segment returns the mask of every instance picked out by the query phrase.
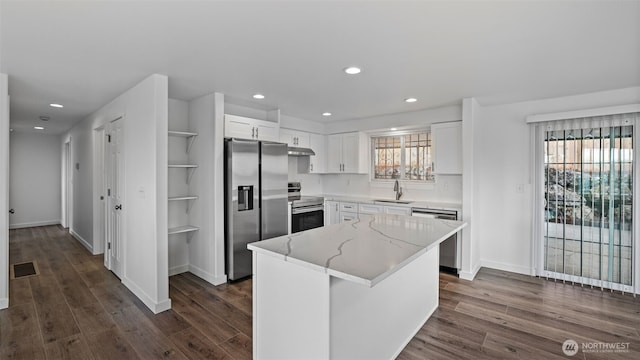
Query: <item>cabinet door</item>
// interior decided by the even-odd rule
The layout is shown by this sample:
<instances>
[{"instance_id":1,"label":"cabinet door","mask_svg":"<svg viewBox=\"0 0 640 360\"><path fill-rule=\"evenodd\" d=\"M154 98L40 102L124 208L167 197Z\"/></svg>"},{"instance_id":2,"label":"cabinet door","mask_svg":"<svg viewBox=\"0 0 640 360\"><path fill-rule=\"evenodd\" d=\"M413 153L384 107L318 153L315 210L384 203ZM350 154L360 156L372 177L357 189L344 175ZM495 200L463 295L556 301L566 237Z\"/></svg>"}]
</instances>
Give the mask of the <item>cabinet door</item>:
<instances>
[{"instance_id":1,"label":"cabinet door","mask_svg":"<svg viewBox=\"0 0 640 360\"><path fill-rule=\"evenodd\" d=\"M447 123L433 124L431 127L433 158L433 174L462 174L462 126L461 122L451 122Z\"/></svg>"},{"instance_id":2,"label":"cabinet door","mask_svg":"<svg viewBox=\"0 0 640 360\"><path fill-rule=\"evenodd\" d=\"M326 137L322 135L314 134L309 134L309 147L314 151L316 155L310 156L310 160L309 173L314 173L321 174L326 172L327 167L326 144Z\"/></svg>"},{"instance_id":3,"label":"cabinet door","mask_svg":"<svg viewBox=\"0 0 640 360\"><path fill-rule=\"evenodd\" d=\"M284 143L285 143L289 146L295 146L295 134L296 133L291 130L287 129L280 129L279 136L279 142Z\"/></svg>"},{"instance_id":4,"label":"cabinet door","mask_svg":"<svg viewBox=\"0 0 640 360\"><path fill-rule=\"evenodd\" d=\"M361 203L359 206L358 213L361 214L375 214L382 213L383 211L383 206L379 205L370 204L366 204Z\"/></svg>"},{"instance_id":5,"label":"cabinet door","mask_svg":"<svg viewBox=\"0 0 640 360\"><path fill-rule=\"evenodd\" d=\"M411 208L407 207L388 206L384 206L384 213L388 214L405 215L411 215Z\"/></svg>"},{"instance_id":6,"label":"cabinet door","mask_svg":"<svg viewBox=\"0 0 640 360\"><path fill-rule=\"evenodd\" d=\"M342 138L342 146L343 168L343 172L350 173L358 173L359 157L359 137L357 133L350 133L348 134L344 134Z\"/></svg>"},{"instance_id":7,"label":"cabinet door","mask_svg":"<svg viewBox=\"0 0 640 360\"><path fill-rule=\"evenodd\" d=\"M254 124L256 133L256 139L263 141L268 141L279 142L279 127L277 123L270 122L266 121L257 120Z\"/></svg>"},{"instance_id":8,"label":"cabinet door","mask_svg":"<svg viewBox=\"0 0 640 360\"><path fill-rule=\"evenodd\" d=\"M335 201L325 201L325 225L329 225L336 224L340 222L340 220L339 213L340 215L339 206L339 202Z\"/></svg>"},{"instance_id":9,"label":"cabinet door","mask_svg":"<svg viewBox=\"0 0 640 360\"><path fill-rule=\"evenodd\" d=\"M358 218L358 217L357 213L341 212L340 215L340 223L353 220Z\"/></svg>"},{"instance_id":10,"label":"cabinet door","mask_svg":"<svg viewBox=\"0 0 640 360\"><path fill-rule=\"evenodd\" d=\"M224 131L225 137L232 138L237 138L253 140L255 139L255 132L254 127L250 120L250 119L242 117L231 115L225 115L225 124Z\"/></svg>"},{"instance_id":11,"label":"cabinet door","mask_svg":"<svg viewBox=\"0 0 640 360\"><path fill-rule=\"evenodd\" d=\"M327 173L337 173L341 172L343 162L342 161L342 135L329 135L327 138Z\"/></svg>"},{"instance_id":12,"label":"cabinet door","mask_svg":"<svg viewBox=\"0 0 640 360\"><path fill-rule=\"evenodd\" d=\"M310 134L305 132L297 132L295 136L295 142L297 147L309 148L310 146Z\"/></svg>"}]
</instances>

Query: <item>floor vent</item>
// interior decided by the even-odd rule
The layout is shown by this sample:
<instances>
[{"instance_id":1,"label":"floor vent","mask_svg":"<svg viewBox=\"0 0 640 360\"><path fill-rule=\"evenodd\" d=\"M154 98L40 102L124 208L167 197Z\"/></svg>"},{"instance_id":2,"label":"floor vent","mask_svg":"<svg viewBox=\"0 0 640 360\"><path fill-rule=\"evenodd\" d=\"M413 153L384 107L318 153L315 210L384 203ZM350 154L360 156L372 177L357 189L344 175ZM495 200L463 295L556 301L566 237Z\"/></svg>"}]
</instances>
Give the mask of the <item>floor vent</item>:
<instances>
[{"instance_id":1,"label":"floor vent","mask_svg":"<svg viewBox=\"0 0 640 360\"><path fill-rule=\"evenodd\" d=\"M35 261L28 262L17 264L13 264L10 268L11 272L10 277L13 279L31 276L38 275L38 270L37 265Z\"/></svg>"}]
</instances>

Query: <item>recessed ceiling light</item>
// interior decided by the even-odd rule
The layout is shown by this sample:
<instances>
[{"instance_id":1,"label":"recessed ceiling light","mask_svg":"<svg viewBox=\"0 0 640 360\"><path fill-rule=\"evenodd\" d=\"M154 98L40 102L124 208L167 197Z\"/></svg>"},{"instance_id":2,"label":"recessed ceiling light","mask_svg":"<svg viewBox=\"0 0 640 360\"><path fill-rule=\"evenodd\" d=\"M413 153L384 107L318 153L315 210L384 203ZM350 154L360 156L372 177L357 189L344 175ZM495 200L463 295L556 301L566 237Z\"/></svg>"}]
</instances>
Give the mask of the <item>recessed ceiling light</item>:
<instances>
[{"instance_id":1,"label":"recessed ceiling light","mask_svg":"<svg viewBox=\"0 0 640 360\"><path fill-rule=\"evenodd\" d=\"M398 129L394 127L389 129L392 131L396 131Z\"/></svg>"},{"instance_id":2,"label":"recessed ceiling light","mask_svg":"<svg viewBox=\"0 0 640 360\"><path fill-rule=\"evenodd\" d=\"M50 119L50 117L45 115L41 115L43 116L39 116L39 119L42 121L49 121Z\"/></svg>"},{"instance_id":3,"label":"recessed ceiling light","mask_svg":"<svg viewBox=\"0 0 640 360\"><path fill-rule=\"evenodd\" d=\"M416 102L418 100L415 98L407 98L403 100L406 101L404 102L411 103Z\"/></svg>"},{"instance_id":4,"label":"recessed ceiling light","mask_svg":"<svg viewBox=\"0 0 640 360\"><path fill-rule=\"evenodd\" d=\"M34 129L39 130L44 130L44 127L36 126L35 125Z\"/></svg>"},{"instance_id":5,"label":"recessed ceiling light","mask_svg":"<svg viewBox=\"0 0 640 360\"><path fill-rule=\"evenodd\" d=\"M56 108L63 108L64 106L60 104L55 103L51 103L50 106Z\"/></svg>"},{"instance_id":6,"label":"recessed ceiling light","mask_svg":"<svg viewBox=\"0 0 640 360\"><path fill-rule=\"evenodd\" d=\"M344 69L344 71L345 73L351 75L359 74L361 71L361 69L357 67L348 67Z\"/></svg>"},{"instance_id":7,"label":"recessed ceiling light","mask_svg":"<svg viewBox=\"0 0 640 360\"><path fill-rule=\"evenodd\" d=\"M329 112L326 112L322 113L322 115L323 116L327 117L332 115L333 114Z\"/></svg>"},{"instance_id":8,"label":"recessed ceiling light","mask_svg":"<svg viewBox=\"0 0 640 360\"><path fill-rule=\"evenodd\" d=\"M255 94L253 96L254 99L260 99L260 100L265 98L265 96L259 93Z\"/></svg>"}]
</instances>

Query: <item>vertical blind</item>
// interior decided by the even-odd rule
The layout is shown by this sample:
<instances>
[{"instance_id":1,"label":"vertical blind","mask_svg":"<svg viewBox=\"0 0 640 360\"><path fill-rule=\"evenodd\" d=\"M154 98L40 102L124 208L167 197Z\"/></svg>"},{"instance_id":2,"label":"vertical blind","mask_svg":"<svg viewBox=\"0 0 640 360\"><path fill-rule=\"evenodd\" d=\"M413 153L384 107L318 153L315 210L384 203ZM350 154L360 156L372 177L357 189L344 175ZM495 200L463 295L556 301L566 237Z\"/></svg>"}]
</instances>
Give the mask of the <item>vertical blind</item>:
<instances>
[{"instance_id":1,"label":"vertical blind","mask_svg":"<svg viewBox=\"0 0 640 360\"><path fill-rule=\"evenodd\" d=\"M538 153L542 155L536 165L539 198L544 199L538 216L540 247L540 268L539 275L606 288L631 291L634 278L634 252L637 245L634 235L634 125L639 119L639 113L623 114L556 121L538 124L537 139Z\"/></svg>"}]
</instances>

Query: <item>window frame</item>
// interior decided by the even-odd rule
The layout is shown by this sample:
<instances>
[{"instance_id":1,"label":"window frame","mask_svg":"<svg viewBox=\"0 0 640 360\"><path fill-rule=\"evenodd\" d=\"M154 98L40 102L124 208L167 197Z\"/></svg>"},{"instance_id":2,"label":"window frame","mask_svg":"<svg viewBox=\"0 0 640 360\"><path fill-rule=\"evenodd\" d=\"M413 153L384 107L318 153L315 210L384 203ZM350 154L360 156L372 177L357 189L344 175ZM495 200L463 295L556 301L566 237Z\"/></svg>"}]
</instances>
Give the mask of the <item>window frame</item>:
<instances>
[{"instance_id":1,"label":"window frame","mask_svg":"<svg viewBox=\"0 0 640 360\"><path fill-rule=\"evenodd\" d=\"M373 186L378 185L385 185L396 181L401 181L413 187L419 187L427 185L429 187L436 182L435 174L433 174L432 169L430 178L423 180L405 179L406 152L405 143L405 135L415 135L423 133L427 133L428 150L427 154L433 161L433 141L431 127L426 128L420 128L397 131L379 132L370 134L370 167L370 181ZM402 177L389 179L380 179L376 178L375 165L376 153L375 138L381 138L382 137L400 137L400 156L401 156L399 172Z\"/></svg>"}]
</instances>

